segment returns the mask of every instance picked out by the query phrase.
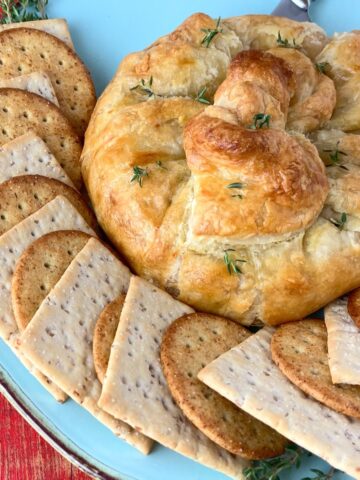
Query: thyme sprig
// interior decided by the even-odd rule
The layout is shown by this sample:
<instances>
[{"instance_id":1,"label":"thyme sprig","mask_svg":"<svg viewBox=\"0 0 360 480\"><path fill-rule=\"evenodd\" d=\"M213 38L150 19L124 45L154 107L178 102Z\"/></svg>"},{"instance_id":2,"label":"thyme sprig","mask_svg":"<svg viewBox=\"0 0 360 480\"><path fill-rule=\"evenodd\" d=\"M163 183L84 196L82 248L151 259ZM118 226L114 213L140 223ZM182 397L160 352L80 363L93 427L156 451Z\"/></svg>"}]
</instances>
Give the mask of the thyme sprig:
<instances>
[{"instance_id":1,"label":"thyme sprig","mask_svg":"<svg viewBox=\"0 0 360 480\"><path fill-rule=\"evenodd\" d=\"M222 33L223 29L219 28L221 20L221 17L218 17L215 29L206 28L202 28L201 31L205 33L204 37L201 41L201 45L203 45L207 48L209 48L211 42L217 34Z\"/></svg>"},{"instance_id":2,"label":"thyme sprig","mask_svg":"<svg viewBox=\"0 0 360 480\"><path fill-rule=\"evenodd\" d=\"M329 65L328 62L318 62L320 63L315 63L315 68L321 73L325 73L325 71L328 65Z\"/></svg>"},{"instance_id":3,"label":"thyme sprig","mask_svg":"<svg viewBox=\"0 0 360 480\"><path fill-rule=\"evenodd\" d=\"M48 0L0 0L0 23L4 24L22 22L30 21L34 20L47 19L46 8L48 4Z\"/></svg>"},{"instance_id":4,"label":"thyme sprig","mask_svg":"<svg viewBox=\"0 0 360 480\"><path fill-rule=\"evenodd\" d=\"M149 80L141 79L140 82L136 85L130 88L130 92L131 91L139 90L138 91L143 94L146 94L149 98L155 96L155 94L152 88L153 82L153 76L150 76Z\"/></svg>"},{"instance_id":5,"label":"thyme sprig","mask_svg":"<svg viewBox=\"0 0 360 480\"><path fill-rule=\"evenodd\" d=\"M280 31L278 31L277 41L277 45L284 48L299 48L299 47L296 43L295 38L292 39L292 42L285 38L282 38Z\"/></svg>"},{"instance_id":6,"label":"thyme sprig","mask_svg":"<svg viewBox=\"0 0 360 480\"><path fill-rule=\"evenodd\" d=\"M342 212L338 221L338 219L330 218L329 221L341 231L342 230L343 230L345 225L347 221L347 214L344 212Z\"/></svg>"},{"instance_id":7,"label":"thyme sprig","mask_svg":"<svg viewBox=\"0 0 360 480\"><path fill-rule=\"evenodd\" d=\"M345 170L349 169L345 166L341 164L341 160L340 155L347 156L347 153L340 150L339 149L339 145L340 141L338 141L336 145L336 146L335 150L328 149L324 149L323 151L329 153L329 158L331 162L331 164L339 167Z\"/></svg>"},{"instance_id":8,"label":"thyme sprig","mask_svg":"<svg viewBox=\"0 0 360 480\"><path fill-rule=\"evenodd\" d=\"M246 260L233 258L233 254L229 252L235 252L235 250L233 249L228 249L224 251L224 262L230 275L234 274L236 275L240 275L243 273L241 269L238 265L240 263L246 263Z\"/></svg>"},{"instance_id":9,"label":"thyme sprig","mask_svg":"<svg viewBox=\"0 0 360 480\"><path fill-rule=\"evenodd\" d=\"M194 99L199 102L207 105L211 105L211 101L207 99L205 95L207 90L207 88L206 86L199 90L199 91Z\"/></svg>"},{"instance_id":10,"label":"thyme sprig","mask_svg":"<svg viewBox=\"0 0 360 480\"><path fill-rule=\"evenodd\" d=\"M311 469L311 472L316 474L315 475L315 476L310 477L306 477L301 480L332 480L337 470L335 468L331 467L328 472L324 472L318 469Z\"/></svg>"},{"instance_id":11,"label":"thyme sprig","mask_svg":"<svg viewBox=\"0 0 360 480\"><path fill-rule=\"evenodd\" d=\"M142 168L136 165L136 166L133 167L133 175L130 181L132 184L132 182L136 182L138 183L140 187L142 187L144 178L147 177L148 177L148 172L146 168Z\"/></svg>"},{"instance_id":12,"label":"thyme sprig","mask_svg":"<svg viewBox=\"0 0 360 480\"><path fill-rule=\"evenodd\" d=\"M233 182L235 183L228 184L226 187L226 188L231 189L240 189L244 188L244 184L240 182ZM239 193L235 194L233 194L232 197L236 197L242 199L243 197L243 195Z\"/></svg>"},{"instance_id":13,"label":"thyme sprig","mask_svg":"<svg viewBox=\"0 0 360 480\"><path fill-rule=\"evenodd\" d=\"M253 129L260 129L264 127L269 127L270 125L271 114L258 113L253 116L253 124L248 127L248 128Z\"/></svg>"},{"instance_id":14,"label":"thyme sprig","mask_svg":"<svg viewBox=\"0 0 360 480\"><path fill-rule=\"evenodd\" d=\"M285 450L285 452L280 456L265 460L253 461L251 467L244 469L244 475L246 480L280 480L280 473L294 467L298 469L301 463L301 456L303 452L301 448L295 445L289 445Z\"/></svg>"}]
</instances>

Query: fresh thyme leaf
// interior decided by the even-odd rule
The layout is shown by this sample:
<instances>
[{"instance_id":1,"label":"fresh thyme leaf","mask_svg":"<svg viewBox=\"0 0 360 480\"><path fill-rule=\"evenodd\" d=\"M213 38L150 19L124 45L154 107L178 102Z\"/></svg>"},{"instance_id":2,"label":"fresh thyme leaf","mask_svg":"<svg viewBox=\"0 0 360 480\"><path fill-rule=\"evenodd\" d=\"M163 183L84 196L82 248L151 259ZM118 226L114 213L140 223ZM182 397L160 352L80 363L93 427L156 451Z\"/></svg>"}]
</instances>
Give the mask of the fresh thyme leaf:
<instances>
[{"instance_id":1,"label":"fresh thyme leaf","mask_svg":"<svg viewBox=\"0 0 360 480\"><path fill-rule=\"evenodd\" d=\"M280 480L280 473L291 468L299 468L301 463L301 457L303 450L299 447L295 445L289 445L283 454L277 457L265 460L253 461L251 467L246 468L243 472L246 480Z\"/></svg>"},{"instance_id":2,"label":"fresh thyme leaf","mask_svg":"<svg viewBox=\"0 0 360 480\"><path fill-rule=\"evenodd\" d=\"M224 262L227 268L229 274L232 275L233 273L237 275L241 275L243 273L238 265L240 263L246 263L246 260L240 259L234 259L232 254L228 252L235 252L235 250L233 249L228 249L224 251Z\"/></svg>"},{"instance_id":3,"label":"fresh thyme leaf","mask_svg":"<svg viewBox=\"0 0 360 480\"><path fill-rule=\"evenodd\" d=\"M138 90L141 94L146 94L149 98L155 96L155 94L152 88L153 81L153 77L151 76L147 82L143 79L141 79L139 83L133 87L130 88L130 91Z\"/></svg>"},{"instance_id":4,"label":"fresh thyme leaf","mask_svg":"<svg viewBox=\"0 0 360 480\"><path fill-rule=\"evenodd\" d=\"M205 96L205 92L206 94L207 87L205 86L198 92L196 98L195 96L195 100L199 102L207 105L211 105L211 101L209 101Z\"/></svg>"},{"instance_id":5,"label":"fresh thyme leaf","mask_svg":"<svg viewBox=\"0 0 360 480\"><path fill-rule=\"evenodd\" d=\"M34 20L45 19L47 18L46 11L48 0L0 0L0 23L4 24L20 22L24 22Z\"/></svg>"},{"instance_id":6,"label":"fresh thyme leaf","mask_svg":"<svg viewBox=\"0 0 360 480\"><path fill-rule=\"evenodd\" d=\"M344 212L342 212L339 220L332 218L329 219L330 222L337 227L340 231L343 230L344 227L347 221L347 214Z\"/></svg>"},{"instance_id":7,"label":"fresh thyme leaf","mask_svg":"<svg viewBox=\"0 0 360 480\"><path fill-rule=\"evenodd\" d=\"M347 153L339 150L339 145L340 141L338 141L336 145L336 146L335 150L325 149L322 151L329 153L329 158L331 162L331 164L339 167L345 170L349 170L346 166L342 165L341 162L340 155L347 156Z\"/></svg>"},{"instance_id":8,"label":"fresh thyme leaf","mask_svg":"<svg viewBox=\"0 0 360 480\"><path fill-rule=\"evenodd\" d=\"M232 189L240 189L244 188L244 184L240 182L235 182L230 184L225 188ZM237 194L232 195L232 197L237 198L243 199L243 195L239 193Z\"/></svg>"},{"instance_id":9,"label":"fresh thyme leaf","mask_svg":"<svg viewBox=\"0 0 360 480\"><path fill-rule=\"evenodd\" d=\"M296 43L295 38L292 39L292 42L285 38L282 38L280 31L278 31L278 33L277 42L278 46L285 48L299 48L299 47Z\"/></svg>"},{"instance_id":10,"label":"fresh thyme leaf","mask_svg":"<svg viewBox=\"0 0 360 480\"><path fill-rule=\"evenodd\" d=\"M219 29L220 24L221 20L221 17L218 17L218 18L215 29L211 29L209 28L205 29L201 29L201 31L205 33L205 34L201 42L201 44L206 46L204 47L208 48L209 47L211 42L215 36L223 31L222 29Z\"/></svg>"},{"instance_id":11,"label":"fresh thyme leaf","mask_svg":"<svg viewBox=\"0 0 360 480\"><path fill-rule=\"evenodd\" d=\"M322 62L318 63L315 63L315 67L320 73L324 73L328 65L329 65L328 62Z\"/></svg>"},{"instance_id":12,"label":"fresh thyme leaf","mask_svg":"<svg viewBox=\"0 0 360 480\"><path fill-rule=\"evenodd\" d=\"M159 159L156 163L159 168L163 168L161 169L167 170L167 169Z\"/></svg>"},{"instance_id":13,"label":"fresh thyme leaf","mask_svg":"<svg viewBox=\"0 0 360 480\"><path fill-rule=\"evenodd\" d=\"M138 182L139 186L142 187L143 183L143 179L148 176L148 172L147 172L146 168L142 168L138 166L134 166L133 169L133 175L130 182Z\"/></svg>"},{"instance_id":14,"label":"fresh thyme leaf","mask_svg":"<svg viewBox=\"0 0 360 480\"><path fill-rule=\"evenodd\" d=\"M264 127L265 127L269 128L271 115L270 114L258 113L253 116L253 124L248 127L248 128L253 129L260 129Z\"/></svg>"}]
</instances>

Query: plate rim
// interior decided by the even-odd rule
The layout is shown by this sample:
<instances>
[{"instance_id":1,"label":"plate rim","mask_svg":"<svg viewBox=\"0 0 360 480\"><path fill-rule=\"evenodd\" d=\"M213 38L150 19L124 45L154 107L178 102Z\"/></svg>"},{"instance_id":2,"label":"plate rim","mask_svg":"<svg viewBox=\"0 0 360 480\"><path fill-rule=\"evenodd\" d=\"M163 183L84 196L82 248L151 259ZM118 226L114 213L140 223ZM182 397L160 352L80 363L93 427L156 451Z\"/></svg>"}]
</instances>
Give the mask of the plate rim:
<instances>
[{"instance_id":1,"label":"plate rim","mask_svg":"<svg viewBox=\"0 0 360 480\"><path fill-rule=\"evenodd\" d=\"M93 462L87 458L85 453L79 446L76 450L76 444L56 428L49 419L48 425L40 416L35 405L31 406L31 400L27 398L26 394L11 376L4 366L0 364L0 392L9 403L36 432L61 455L71 463L92 478L99 480L136 480L129 477L120 476L120 473L112 474L105 471L105 465L102 466L96 463L96 459L92 458ZM64 439L59 438L64 436Z\"/></svg>"}]
</instances>

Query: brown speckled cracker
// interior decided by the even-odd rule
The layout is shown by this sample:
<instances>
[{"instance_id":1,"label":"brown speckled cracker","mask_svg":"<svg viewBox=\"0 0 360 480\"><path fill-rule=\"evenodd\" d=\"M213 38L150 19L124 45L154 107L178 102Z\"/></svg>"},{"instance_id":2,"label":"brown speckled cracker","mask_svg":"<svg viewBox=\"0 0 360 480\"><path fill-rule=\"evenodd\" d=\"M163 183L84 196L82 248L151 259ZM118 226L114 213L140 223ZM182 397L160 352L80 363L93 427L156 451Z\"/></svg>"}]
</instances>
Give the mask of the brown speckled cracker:
<instances>
[{"instance_id":1,"label":"brown speckled cracker","mask_svg":"<svg viewBox=\"0 0 360 480\"><path fill-rule=\"evenodd\" d=\"M126 292L131 273L102 243L92 237L71 263L61 278L42 303L22 335L21 349L39 370L46 375L76 401L107 426L116 434L144 453L149 453L153 442L125 423L117 420L97 406L101 391L101 385L97 378L93 362L92 341L96 320L106 305L120 294Z\"/></svg>"},{"instance_id":2,"label":"brown speckled cracker","mask_svg":"<svg viewBox=\"0 0 360 480\"><path fill-rule=\"evenodd\" d=\"M39 30L24 28L19 28L0 32L0 77L6 78L38 71L47 71L53 85L62 111L72 124L80 136L84 134L96 101L95 89L89 73L82 61L71 48L54 36Z\"/></svg>"},{"instance_id":3,"label":"brown speckled cracker","mask_svg":"<svg viewBox=\"0 0 360 480\"><path fill-rule=\"evenodd\" d=\"M321 320L303 320L282 325L277 329L272 338L271 347L273 360L287 378L307 394L336 411L353 417L360 418L360 387L352 385L333 385L328 361L327 340L327 333L325 323Z\"/></svg>"},{"instance_id":4,"label":"brown speckled cracker","mask_svg":"<svg viewBox=\"0 0 360 480\"><path fill-rule=\"evenodd\" d=\"M56 18L54 19L50 19L30 21L26 21L26 28L29 28L43 31L56 37L68 45L70 48L74 49L74 47L68 25L66 20L61 18ZM14 29L21 27L21 24L17 23L13 23L9 24L0 24L0 32L7 30Z\"/></svg>"},{"instance_id":5,"label":"brown speckled cracker","mask_svg":"<svg viewBox=\"0 0 360 480\"><path fill-rule=\"evenodd\" d=\"M349 314L352 319L357 327L360 328L360 288L354 290L350 293L348 297L347 308Z\"/></svg>"},{"instance_id":6,"label":"brown speckled cracker","mask_svg":"<svg viewBox=\"0 0 360 480\"><path fill-rule=\"evenodd\" d=\"M103 383L109 360L111 349L119 322L121 312L125 299L125 295L122 294L106 306L100 315L96 323L93 340L93 352L95 368L98 379L101 383Z\"/></svg>"},{"instance_id":7,"label":"brown speckled cracker","mask_svg":"<svg viewBox=\"0 0 360 480\"><path fill-rule=\"evenodd\" d=\"M78 136L68 120L59 109L52 103L37 94L18 89L6 88L0 88L0 146L21 135L33 131L45 142L57 160L69 176L78 189L82 183L79 159L81 152L81 143Z\"/></svg>"},{"instance_id":8,"label":"brown speckled cracker","mask_svg":"<svg viewBox=\"0 0 360 480\"><path fill-rule=\"evenodd\" d=\"M16 265L12 280L12 304L15 318L20 331L24 330L39 307L41 303L61 277L73 259L85 245L91 236L83 232L74 230L64 230L50 233L41 237L30 245L22 254Z\"/></svg>"},{"instance_id":9,"label":"brown speckled cracker","mask_svg":"<svg viewBox=\"0 0 360 480\"><path fill-rule=\"evenodd\" d=\"M130 282L111 352L107 371L98 405L113 416L128 423L159 443L201 463L224 473L233 478L244 479L243 470L249 464L247 460L233 455L213 442L195 427L184 415L172 397L167 385L160 363L160 350L163 334L172 322L183 315L193 312L192 308L174 299L167 293L141 278L133 276Z\"/></svg>"},{"instance_id":10,"label":"brown speckled cracker","mask_svg":"<svg viewBox=\"0 0 360 480\"><path fill-rule=\"evenodd\" d=\"M81 196L75 189L57 180L38 175L25 175L12 178L0 185L0 235L1 235L59 195L66 197L84 218L89 225L96 230L97 223L93 213Z\"/></svg>"},{"instance_id":11,"label":"brown speckled cracker","mask_svg":"<svg viewBox=\"0 0 360 480\"><path fill-rule=\"evenodd\" d=\"M284 450L287 440L272 429L249 415L197 379L199 371L220 355L239 344L251 335L249 331L235 322L218 316L202 313L195 313L181 317L173 322L166 331L161 346L161 359L163 371L171 393L173 397L183 412L196 427L217 444L236 455L251 459L260 459L280 455Z\"/></svg>"}]
</instances>

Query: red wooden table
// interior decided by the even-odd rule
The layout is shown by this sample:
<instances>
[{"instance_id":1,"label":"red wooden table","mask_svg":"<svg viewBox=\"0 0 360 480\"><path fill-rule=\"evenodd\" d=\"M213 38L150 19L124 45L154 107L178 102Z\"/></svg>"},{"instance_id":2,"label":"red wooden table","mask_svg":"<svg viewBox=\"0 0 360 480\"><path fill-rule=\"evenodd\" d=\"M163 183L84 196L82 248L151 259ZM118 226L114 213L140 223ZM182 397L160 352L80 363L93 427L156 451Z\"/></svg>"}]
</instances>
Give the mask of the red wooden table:
<instances>
[{"instance_id":1,"label":"red wooden table","mask_svg":"<svg viewBox=\"0 0 360 480\"><path fill-rule=\"evenodd\" d=\"M89 476L83 473L66 460L41 438L13 408L7 401L7 400L0 395L0 480L90 480Z\"/></svg>"}]
</instances>

